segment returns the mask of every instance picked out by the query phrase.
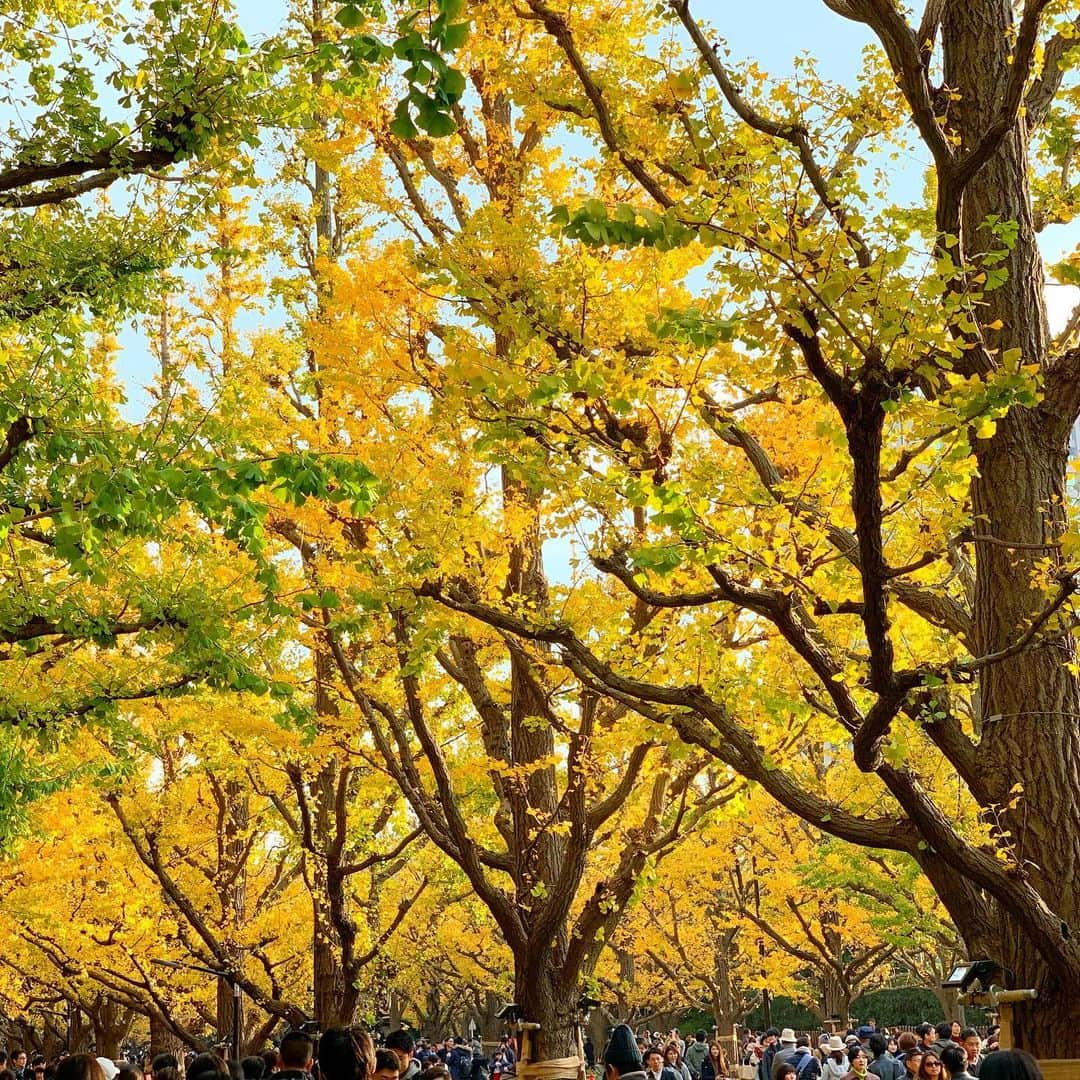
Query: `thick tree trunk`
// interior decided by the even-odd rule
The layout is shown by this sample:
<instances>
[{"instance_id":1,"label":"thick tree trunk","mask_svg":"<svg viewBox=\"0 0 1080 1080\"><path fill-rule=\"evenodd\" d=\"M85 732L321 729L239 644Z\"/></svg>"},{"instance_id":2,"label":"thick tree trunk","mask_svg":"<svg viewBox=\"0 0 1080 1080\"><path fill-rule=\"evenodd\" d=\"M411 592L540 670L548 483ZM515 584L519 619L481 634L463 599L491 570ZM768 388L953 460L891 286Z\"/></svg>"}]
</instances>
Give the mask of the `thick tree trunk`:
<instances>
[{"instance_id":1,"label":"thick tree trunk","mask_svg":"<svg viewBox=\"0 0 1080 1080\"><path fill-rule=\"evenodd\" d=\"M534 1048L532 1056L533 1060L546 1060L572 1057L579 1053L574 1025L576 1013L576 988L568 989L560 984L554 966L548 963L546 956L516 958L515 1001L520 1007L523 1021L539 1023L541 1030L531 1033Z\"/></svg>"},{"instance_id":2,"label":"thick tree trunk","mask_svg":"<svg viewBox=\"0 0 1080 1080\"><path fill-rule=\"evenodd\" d=\"M150 1037L149 1054L151 1059L158 1054L171 1053L176 1057L181 1074L183 1076L184 1043L168 1026L161 1015L155 1011L151 1011L149 1018L149 1027Z\"/></svg>"},{"instance_id":3,"label":"thick tree trunk","mask_svg":"<svg viewBox=\"0 0 1080 1080\"><path fill-rule=\"evenodd\" d=\"M985 667L979 688L982 740L979 765L992 801L1007 801L999 777L1019 778L1024 790L1008 821L1026 876L1064 921L1063 934L1080 925L1080 894L1074 884L1080 861L1080 789L1075 781L1080 767L1080 688L1072 670L1076 655L1070 635ZM1061 565L1061 552L1054 545L1064 531L1067 439L1040 410L1015 408L998 425L995 436L976 445L979 472L972 484L974 532L994 541L977 541L973 649L978 656L1006 649L1046 604L1046 596L1034 583L1036 564ZM985 324L999 319L1004 327L986 343L997 350L1020 349L1024 363L1047 361L1048 338L1042 265L1033 226L1027 170L1026 135L1023 118L965 190L962 212L962 242L967 257L1003 245L984 225L990 214L1017 225L1017 240L1008 259L1008 282L986 296ZM946 84L960 93L951 114L969 146L1000 106L1011 60L1013 16L1010 0L981 0L947 6L943 24ZM1020 922L999 909L994 927L957 922L971 950L986 948L1015 973L1016 986L1037 988L1040 1001L1016 1010L1016 1043L1046 1057L1080 1056L1080 1026L1072 988L1064 988L1029 941Z\"/></svg>"}]
</instances>

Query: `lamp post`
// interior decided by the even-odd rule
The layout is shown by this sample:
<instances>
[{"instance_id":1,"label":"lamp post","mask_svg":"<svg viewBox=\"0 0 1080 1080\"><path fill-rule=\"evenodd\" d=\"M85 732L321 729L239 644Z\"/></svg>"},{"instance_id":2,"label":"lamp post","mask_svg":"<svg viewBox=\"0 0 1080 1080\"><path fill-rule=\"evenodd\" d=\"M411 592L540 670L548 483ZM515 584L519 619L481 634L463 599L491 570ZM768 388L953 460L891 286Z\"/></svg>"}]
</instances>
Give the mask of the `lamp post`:
<instances>
[{"instance_id":1,"label":"lamp post","mask_svg":"<svg viewBox=\"0 0 1080 1080\"><path fill-rule=\"evenodd\" d=\"M241 989L236 972L197 964L158 959L151 959L151 964L177 970L189 970L204 973L227 981L232 989L233 1007L230 1051L232 1059L239 1060L241 1039L240 1020Z\"/></svg>"}]
</instances>

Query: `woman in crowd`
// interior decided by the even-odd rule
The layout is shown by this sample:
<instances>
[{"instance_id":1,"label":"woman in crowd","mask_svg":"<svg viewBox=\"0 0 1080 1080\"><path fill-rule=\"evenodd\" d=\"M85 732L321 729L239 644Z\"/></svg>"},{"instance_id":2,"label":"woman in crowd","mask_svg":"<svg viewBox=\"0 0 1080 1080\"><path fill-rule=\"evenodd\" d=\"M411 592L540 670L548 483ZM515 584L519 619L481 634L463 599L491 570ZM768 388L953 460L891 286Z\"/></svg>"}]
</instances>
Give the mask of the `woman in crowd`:
<instances>
[{"instance_id":1,"label":"woman in crowd","mask_svg":"<svg viewBox=\"0 0 1080 1080\"><path fill-rule=\"evenodd\" d=\"M919 1070L917 1074L919 1080L945 1080L945 1076L941 1062L936 1053L930 1050L926 1050L923 1055Z\"/></svg>"},{"instance_id":2,"label":"woman in crowd","mask_svg":"<svg viewBox=\"0 0 1080 1080\"><path fill-rule=\"evenodd\" d=\"M56 1080L105 1080L105 1073L102 1067L93 1055L84 1053L71 1055L59 1063L56 1070Z\"/></svg>"},{"instance_id":3,"label":"woman in crowd","mask_svg":"<svg viewBox=\"0 0 1080 1080\"><path fill-rule=\"evenodd\" d=\"M342 1028L325 1031L319 1041L318 1056L320 1071L325 1080L370 1080L375 1071L375 1049L370 1035L363 1031Z\"/></svg>"},{"instance_id":4,"label":"woman in crowd","mask_svg":"<svg viewBox=\"0 0 1080 1080\"><path fill-rule=\"evenodd\" d=\"M868 1075L869 1059L866 1052L859 1043L855 1043L847 1052L847 1058L849 1066L849 1071L846 1076L845 1080L864 1080Z\"/></svg>"},{"instance_id":5,"label":"woman in crowd","mask_svg":"<svg viewBox=\"0 0 1080 1080\"><path fill-rule=\"evenodd\" d=\"M689 1069L683 1061L680 1049L679 1044L673 1040L667 1043L664 1050L664 1064L671 1069L684 1080L692 1080Z\"/></svg>"},{"instance_id":6,"label":"woman in crowd","mask_svg":"<svg viewBox=\"0 0 1080 1080\"><path fill-rule=\"evenodd\" d=\"M709 1044L707 1056L703 1059L700 1076L700 1080L720 1080L729 1076L731 1071L725 1050L719 1040L713 1039Z\"/></svg>"}]
</instances>

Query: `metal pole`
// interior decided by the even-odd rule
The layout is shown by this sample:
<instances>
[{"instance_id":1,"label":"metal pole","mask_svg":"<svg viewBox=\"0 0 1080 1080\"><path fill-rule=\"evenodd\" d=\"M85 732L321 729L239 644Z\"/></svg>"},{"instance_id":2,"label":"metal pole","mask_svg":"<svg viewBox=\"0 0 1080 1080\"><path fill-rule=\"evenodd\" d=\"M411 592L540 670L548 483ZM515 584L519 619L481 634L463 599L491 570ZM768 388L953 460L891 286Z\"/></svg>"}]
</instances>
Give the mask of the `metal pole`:
<instances>
[{"instance_id":1,"label":"metal pole","mask_svg":"<svg viewBox=\"0 0 1080 1080\"><path fill-rule=\"evenodd\" d=\"M241 988L235 977L232 981L233 1003L232 1032L232 1047L233 1059L237 1061L241 1060Z\"/></svg>"}]
</instances>

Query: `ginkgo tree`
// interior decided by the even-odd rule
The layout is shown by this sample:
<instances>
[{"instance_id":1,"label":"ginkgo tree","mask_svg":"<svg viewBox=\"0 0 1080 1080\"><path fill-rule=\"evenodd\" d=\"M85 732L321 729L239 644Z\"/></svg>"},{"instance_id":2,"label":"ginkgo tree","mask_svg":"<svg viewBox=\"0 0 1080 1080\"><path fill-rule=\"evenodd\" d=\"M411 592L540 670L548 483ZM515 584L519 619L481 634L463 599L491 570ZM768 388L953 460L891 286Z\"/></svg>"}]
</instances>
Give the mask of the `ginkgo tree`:
<instances>
[{"instance_id":1,"label":"ginkgo tree","mask_svg":"<svg viewBox=\"0 0 1080 1080\"><path fill-rule=\"evenodd\" d=\"M615 339L588 319L616 283L611 271L574 306L543 301L546 282L519 256L513 288L473 279L464 295L491 297L490 324L525 323L535 332L528 365L471 382L472 397L510 453L528 455L544 488L574 486L597 521L591 556L607 587L657 613L677 613L678 633L606 639L570 606L554 617L510 606L471 584L434 574L424 592L512 637L551 649L579 679L715 756L818 828L856 844L906 853L920 865L958 926L970 953L998 961L1004 978L1039 992L1039 1002L1018 1008L1018 1042L1047 1057L1078 1053L1072 1006L1080 980L1074 867L1080 810L1073 796L1080 694L1073 643L1076 554L1068 487L1068 438L1080 407L1076 320L1056 340L1049 331L1038 228L1072 218L1072 188L1038 178L1072 156L1077 24L1064 5L1043 0L926 4L912 15L892 0L827 0L814 17L855 19L876 42L855 89L828 84L807 61L796 80L772 80L755 65L740 65L684 0L674 0L631 20L608 20L598 7L530 0L515 11L518 36L542 32L560 60L526 97L539 110L545 102L598 147L591 196L551 198L555 233L582 242L580 258L627 264L641 247L683 253L696 272L683 302L662 291ZM887 154L914 143L931 159L925 200L910 203L893 189ZM753 641L740 656L712 654L715 627L733 625ZM781 767L768 746L777 727L793 732L799 749ZM650 520L645 537L626 526L635 511Z\"/></svg>"}]
</instances>

